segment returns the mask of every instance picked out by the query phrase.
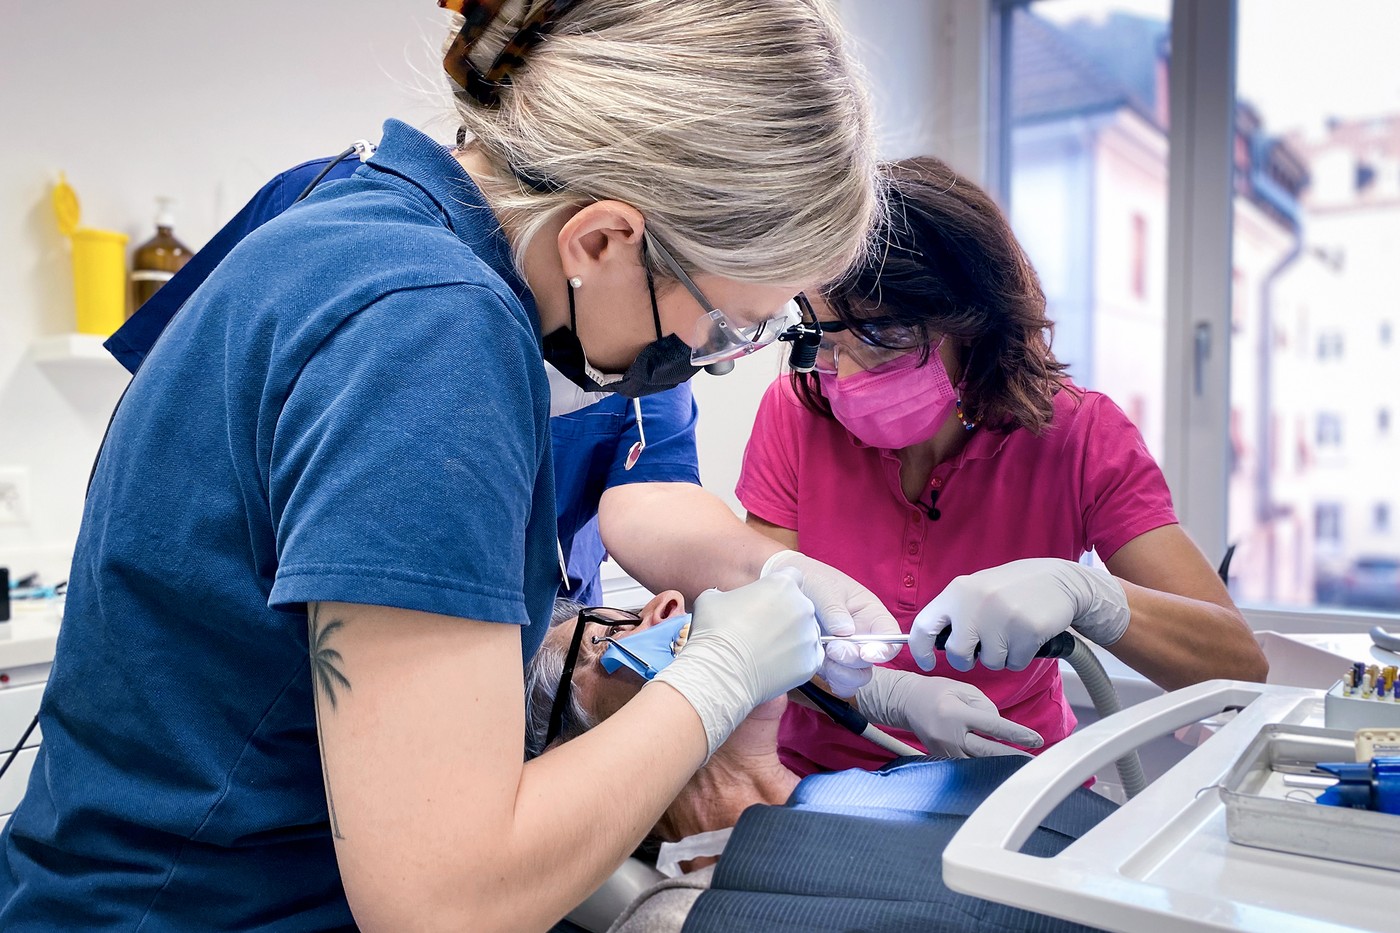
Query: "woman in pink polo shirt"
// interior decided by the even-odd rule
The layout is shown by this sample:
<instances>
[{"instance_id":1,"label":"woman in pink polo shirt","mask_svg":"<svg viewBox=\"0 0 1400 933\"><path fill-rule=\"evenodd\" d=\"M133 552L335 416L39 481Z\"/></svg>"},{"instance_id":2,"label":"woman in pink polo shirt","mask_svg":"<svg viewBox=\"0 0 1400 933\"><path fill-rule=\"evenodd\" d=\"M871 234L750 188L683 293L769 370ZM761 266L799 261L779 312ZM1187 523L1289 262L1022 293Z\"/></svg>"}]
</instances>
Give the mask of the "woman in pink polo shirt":
<instances>
[{"instance_id":1,"label":"woman in pink polo shirt","mask_svg":"<svg viewBox=\"0 0 1400 933\"><path fill-rule=\"evenodd\" d=\"M1006 718L1039 731L1047 747L1069 735L1075 724L1054 660L1033 659L1042 643L1071 626L1168 690L1217 676L1262 681L1268 666L1212 566L1177 523L1166 482L1133 424L1107 396L1075 386L1050 350L1044 297L1035 273L995 203L937 159L923 158L892 164L891 219L876 261L813 302L824 333L816 374L778 378L763 398L737 490L752 524L793 549L842 569L876 593L911 635L910 649L882 669L856 697L870 718L917 733L931 750L956 754L970 749L957 732L979 699L966 685L981 689ZM787 712L781 736L785 763L800 772L883 764L881 751L795 704ZM1110 574L1077 563L1090 550L1098 551ZM933 648L934 635L950 625L946 658Z\"/></svg>"}]
</instances>

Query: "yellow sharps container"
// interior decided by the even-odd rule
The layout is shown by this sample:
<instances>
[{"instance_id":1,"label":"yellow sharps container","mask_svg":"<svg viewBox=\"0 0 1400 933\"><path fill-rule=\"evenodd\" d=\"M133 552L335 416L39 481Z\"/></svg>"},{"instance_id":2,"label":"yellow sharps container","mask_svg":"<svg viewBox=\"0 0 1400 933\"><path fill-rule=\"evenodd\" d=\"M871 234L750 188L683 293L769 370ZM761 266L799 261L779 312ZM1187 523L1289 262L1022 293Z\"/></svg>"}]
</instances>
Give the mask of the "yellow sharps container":
<instances>
[{"instance_id":1,"label":"yellow sharps container","mask_svg":"<svg viewBox=\"0 0 1400 933\"><path fill-rule=\"evenodd\" d=\"M89 228L77 228L72 235L72 251L74 275L74 291L77 329L79 333L109 336L122 326L126 317L127 279L126 266L126 247L128 236L118 232Z\"/></svg>"},{"instance_id":2,"label":"yellow sharps container","mask_svg":"<svg viewBox=\"0 0 1400 933\"><path fill-rule=\"evenodd\" d=\"M52 202L61 232L72 240L76 324L78 332L103 336L111 335L125 322L127 294L126 251L128 236L119 232L79 227L79 205L75 193L61 173L51 193Z\"/></svg>"}]
</instances>

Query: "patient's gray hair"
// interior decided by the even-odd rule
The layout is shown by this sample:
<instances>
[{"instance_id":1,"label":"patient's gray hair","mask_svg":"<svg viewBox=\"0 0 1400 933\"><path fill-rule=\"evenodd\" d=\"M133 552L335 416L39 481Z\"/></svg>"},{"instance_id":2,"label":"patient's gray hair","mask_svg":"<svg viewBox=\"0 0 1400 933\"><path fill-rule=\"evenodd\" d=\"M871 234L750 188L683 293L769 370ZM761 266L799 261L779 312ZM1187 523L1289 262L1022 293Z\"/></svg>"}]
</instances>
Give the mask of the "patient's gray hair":
<instances>
[{"instance_id":1,"label":"patient's gray hair","mask_svg":"<svg viewBox=\"0 0 1400 933\"><path fill-rule=\"evenodd\" d=\"M568 647L568 639L545 641L525 667L525 706L526 722L525 751L527 760L538 756L543 752L549 723L550 714L561 679ZM571 691L569 704L564 712L560 737L565 741L578 737L596 725L596 720L582 707L577 691ZM559 597L555 602L551 622L551 628L567 623L576 618L583 606L577 601Z\"/></svg>"}]
</instances>

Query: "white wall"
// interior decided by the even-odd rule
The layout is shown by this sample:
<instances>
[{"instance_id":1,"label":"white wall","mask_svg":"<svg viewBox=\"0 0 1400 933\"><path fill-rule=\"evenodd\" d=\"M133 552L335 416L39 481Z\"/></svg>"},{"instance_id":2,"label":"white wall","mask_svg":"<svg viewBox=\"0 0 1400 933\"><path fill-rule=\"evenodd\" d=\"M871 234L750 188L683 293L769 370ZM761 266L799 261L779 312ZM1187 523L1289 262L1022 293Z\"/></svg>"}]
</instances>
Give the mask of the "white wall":
<instances>
[{"instance_id":1,"label":"white wall","mask_svg":"<svg viewBox=\"0 0 1400 933\"><path fill-rule=\"evenodd\" d=\"M21 467L29 476L30 514L27 526L0 525L0 563L61 579L79 525L86 474L123 380L101 360L78 367L38 366L28 356L35 339L73 330L71 270L65 244L48 209L50 184L62 169L80 197L84 224L126 232L135 244L151 234L156 194L178 199L176 234L197 248L269 177L297 162L337 151L359 136L377 139L384 117L397 116L447 141L455 124L433 93L440 72L436 53L445 16L428 0L348 0L329 6L297 0L251 0L219 6L158 0L74 0L66 3L6 3L0 35L0 112L8 138L0 181L0 372L0 469ZM842 9L870 63L886 156L955 149L975 162L977 128L965 122L978 97L946 86L958 68L977 77L977 48L965 38L980 27L980 3L912 0L843 0ZM730 497L758 397L777 370L778 354L771 350L721 378L700 376L702 473L715 491ZM962 31L944 38L942 59L934 48L942 23ZM939 133L957 142L940 148Z\"/></svg>"},{"instance_id":2,"label":"white wall","mask_svg":"<svg viewBox=\"0 0 1400 933\"><path fill-rule=\"evenodd\" d=\"M987 18L982 0L838 0L841 17L851 35L852 45L870 80L880 154L887 160L934 153L973 179L983 179L985 158L985 74ZM734 371L724 377L698 376L693 384L702 413L698 435L703 483L739 510L733 492L743 452L762 392L778 372L782 356L771 348L753 358L739 362Z\"/></svg>"},{"instance_id":3,"label":"white wall","mask_svg":"<svg viewBox=\"0 0 1400 933\"><path fill-rule=\"evenodd\" d=\"M358 136L377 139L383 118L392 114L420 124L439 111L415 69L437 76L433 56L445 16L431 3L418 0L350 0L336 4L258 0L224 5L148 0L6 3L0 35L0 109L7 135L0 186L0 392L0 466L29 470L30 520L25 527L0 526L0 560L21 571L39 566L53 579L66 576L66 555L77 532L87 471L121 383L114 371L40 369L27 358L33 339L73 330L71 265L49 207L50 183L62 169L81 198L83 224L126 232L136 244L151 234L157 193L178 198L176 233L191 247L202 244L270 176L298 161L338 151ZM437 135L451 134L451 123L437 125Z\"/></svg>"},{"instance_id":4,"label":"white wall","mask_svg":"<svg viewBox=\"0 0 1400 933\"><path fill-rule=\"evenodd\" d=\"M934 153L974 180L984 180L986 142L987 47L989 18L984 0L839 0L842 18L854 39L854 47L871 80L882 157L894 159Z\"/></svg>"}]
</instances>

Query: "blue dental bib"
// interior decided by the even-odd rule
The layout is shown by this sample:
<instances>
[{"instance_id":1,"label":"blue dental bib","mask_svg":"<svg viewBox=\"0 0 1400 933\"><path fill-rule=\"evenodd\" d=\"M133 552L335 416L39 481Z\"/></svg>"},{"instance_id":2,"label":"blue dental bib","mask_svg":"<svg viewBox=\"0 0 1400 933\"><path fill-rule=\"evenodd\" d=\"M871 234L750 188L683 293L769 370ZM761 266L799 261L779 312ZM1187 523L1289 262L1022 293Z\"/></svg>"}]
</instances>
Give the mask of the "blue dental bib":
<instances>
[{"instance_id":1,"label":"blue dental bib","mask_svg":"<svg viewBox=\"0 0 1400 933\"><path fill-rule=\"evenodd\" d=\"M623 647L610 643L600 657L600 662L606 672L610 675L625 667L637 673L646 680L650 680L674 660L675 654L673 648L682 628L690 622L691 614L684 614L622 639Z\"/></svg>"}]
</instances>

